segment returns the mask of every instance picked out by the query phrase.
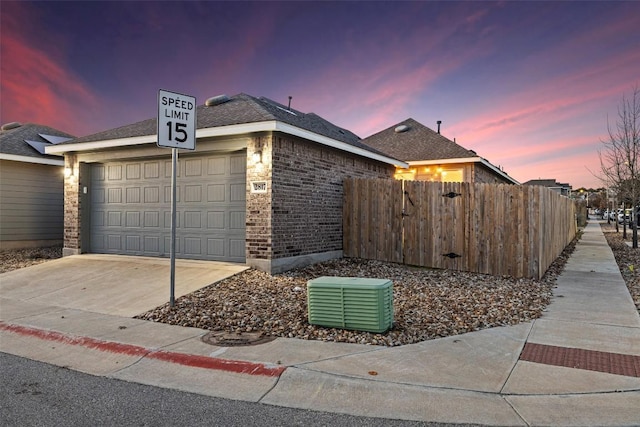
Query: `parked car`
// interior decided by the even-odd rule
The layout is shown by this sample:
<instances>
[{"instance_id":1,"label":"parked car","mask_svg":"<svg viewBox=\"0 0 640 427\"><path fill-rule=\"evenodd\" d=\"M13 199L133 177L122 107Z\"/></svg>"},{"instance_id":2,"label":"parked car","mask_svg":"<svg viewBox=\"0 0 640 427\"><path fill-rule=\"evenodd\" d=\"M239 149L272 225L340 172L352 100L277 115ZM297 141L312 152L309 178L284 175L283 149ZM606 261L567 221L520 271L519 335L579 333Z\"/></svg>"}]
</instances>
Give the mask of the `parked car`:
<instances>
[{"instance_id":1,"label":"parked car","mask_svg":"<svg viewBox=\"0 0 640 427\"><path fill-rule=\"evenodd\" d=\"M631 209L619 209L618 212L617 217L618 223L623 224L621 223L625 223L630 224L631 220Z\"/></svg>"}]
</instances>

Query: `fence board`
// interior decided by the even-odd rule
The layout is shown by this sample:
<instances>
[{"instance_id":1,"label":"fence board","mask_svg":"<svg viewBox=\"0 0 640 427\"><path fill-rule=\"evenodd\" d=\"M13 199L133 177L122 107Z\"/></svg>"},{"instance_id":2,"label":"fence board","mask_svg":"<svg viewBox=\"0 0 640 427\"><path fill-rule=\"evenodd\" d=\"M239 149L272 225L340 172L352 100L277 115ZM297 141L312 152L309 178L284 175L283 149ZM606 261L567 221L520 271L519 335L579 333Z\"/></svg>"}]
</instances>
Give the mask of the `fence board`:
<instances>
[{"instance_id":1,"label":"fence board","mask_svg":"<svg viewBox=\"0 0 640 427\"><path fill-rule=\"evenodd\" d=\"M434 183L418 181L375 180L349 177L344 184L343 249L345 256L382 260L434 268L442 268L496 275L540 278L576 234L575 205L571 200L543 187L461 183ZM452 198L442 196L451 192L461 194ZM455 253L461 257L449 258L443 254Z\"/></svg>"}]
</instances>

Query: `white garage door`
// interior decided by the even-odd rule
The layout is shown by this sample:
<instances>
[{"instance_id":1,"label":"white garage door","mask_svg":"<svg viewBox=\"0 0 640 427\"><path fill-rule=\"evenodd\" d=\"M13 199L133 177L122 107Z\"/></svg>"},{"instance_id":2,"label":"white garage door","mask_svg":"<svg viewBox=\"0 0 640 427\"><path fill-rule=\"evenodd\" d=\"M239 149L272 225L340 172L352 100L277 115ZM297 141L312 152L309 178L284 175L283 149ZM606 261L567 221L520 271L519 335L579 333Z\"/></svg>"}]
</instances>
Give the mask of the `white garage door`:
<instances>
[{"instance_id":1,"label":"white garage door","mask_svg":"<svg viewBox=\"0 0 640 427\"><path fill-rule=\"evenodd\" d=\"M171 158L163 159L124 161L92 165L90 196L91 204L90 237L90 252L99 253L170 257L171 219ZM179 158L177 182L177 207L176 256L180 258L237 262L245 262L246 153L229 154Z\"/></svg>"}]
</instances>

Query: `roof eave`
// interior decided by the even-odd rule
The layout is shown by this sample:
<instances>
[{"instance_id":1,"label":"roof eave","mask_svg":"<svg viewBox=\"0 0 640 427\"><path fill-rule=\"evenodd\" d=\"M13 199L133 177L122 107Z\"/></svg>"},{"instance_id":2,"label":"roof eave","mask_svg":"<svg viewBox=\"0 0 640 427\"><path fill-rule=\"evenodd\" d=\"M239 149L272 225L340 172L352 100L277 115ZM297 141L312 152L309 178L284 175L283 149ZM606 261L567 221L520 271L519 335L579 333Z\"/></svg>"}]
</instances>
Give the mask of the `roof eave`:
<instances>
[{"instance_id":1,"label":"roof eave","mask_svg":"<svg viewBox=\"0 0 640 427\"><path fill-rule=\"evenodd\" d=\"M64 166L64 160L51 159L34 157L0 153L0 160L5 160L22 162L27 163L40 164L56 166Z\"/></svg>"},{"instance_id":2,"label":"roof eave","mask_svg":"<svg viewBox=\"0 0 640 427\"><path fill-rule=\"evenodd\" d=\"M481 157L471 157L467 158L457 158L445 159L431 160L409 161L406 162L411 166L421 166L441 164L468 163L480 163L502 177L506 180L512 182L513 184L520 185L520 182L511 177L503 171L492 164L485 159Z\"/></svg>"},{"instance_id":3,"label":"roof eave","mask_svg":"<svg viewBox=\"0 0 640 427\"><path fill-rule=\"evenodd\" d=\"M239 135L258 132L271 131L277 131L296 136L344 151L392 165L405 168L409 166L406 162L382 155L309 131L278 121L265 121L197 129L196 140L201 138ZM144 136L97 141L63 144L45 147L45 153L50 154L63 154L69 152L79 152L99 149L114 148L155 143L158 137L154 134Z\"/></svg>"}]
</instances>

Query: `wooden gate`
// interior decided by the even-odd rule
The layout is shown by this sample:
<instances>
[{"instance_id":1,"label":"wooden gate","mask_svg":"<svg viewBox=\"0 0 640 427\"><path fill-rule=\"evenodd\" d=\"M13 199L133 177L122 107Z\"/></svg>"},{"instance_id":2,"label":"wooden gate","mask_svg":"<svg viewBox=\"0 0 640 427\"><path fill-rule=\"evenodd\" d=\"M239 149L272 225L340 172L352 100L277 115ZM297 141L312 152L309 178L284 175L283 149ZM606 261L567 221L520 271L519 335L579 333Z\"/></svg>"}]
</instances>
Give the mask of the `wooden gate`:
<instances>
[{"instance_id":1,"label":"wooden gate","mask_svg":"<svg viewBox=\"0 0 640 427\"><path fill-rule=\"evenodd\" d=\"M543 187L499 184L437 183L417 181L376 180L350 178L345 181L343 252L346 256L402 263L419 266L467 271L496 275L540 278L576 234L575 205L571 200Z\"/></svg>"}]
</instances>

